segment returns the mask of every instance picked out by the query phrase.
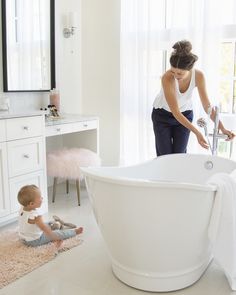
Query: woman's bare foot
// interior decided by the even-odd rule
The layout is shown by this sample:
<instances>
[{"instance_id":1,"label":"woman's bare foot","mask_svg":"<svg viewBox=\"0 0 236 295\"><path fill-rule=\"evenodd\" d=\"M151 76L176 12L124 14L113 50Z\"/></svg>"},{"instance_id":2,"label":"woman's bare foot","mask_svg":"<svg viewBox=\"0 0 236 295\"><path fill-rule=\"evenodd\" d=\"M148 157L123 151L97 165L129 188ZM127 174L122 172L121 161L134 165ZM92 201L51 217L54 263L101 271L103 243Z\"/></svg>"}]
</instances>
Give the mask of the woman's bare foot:
<instances>
[{"instance_id":1,"label":"woman's bare foot","mask_svg":"<svg viewBox=\"0 0 236 295\"><path fill-rule=\"evenodd\" d=\"M77 235L82 233L83 231L83 227L78 227L80 228L76 228L75 231Z\"/></svg>"}]
</instances>

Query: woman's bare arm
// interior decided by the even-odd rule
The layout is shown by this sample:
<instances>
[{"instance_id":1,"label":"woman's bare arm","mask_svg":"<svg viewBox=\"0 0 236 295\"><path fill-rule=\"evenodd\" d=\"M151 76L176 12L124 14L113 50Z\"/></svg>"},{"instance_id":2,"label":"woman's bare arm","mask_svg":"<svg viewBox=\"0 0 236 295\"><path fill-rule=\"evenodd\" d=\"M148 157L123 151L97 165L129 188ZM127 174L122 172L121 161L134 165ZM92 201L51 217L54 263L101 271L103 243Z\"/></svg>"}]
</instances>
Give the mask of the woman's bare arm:
<instances>
[{"instance_id":1,"label":"woman's bare arm","mask_svg":"<svg viewBox=\"0 0 236 295\"><path fill-rule=\"evenodd\" d=\"M210 147L209 146L202 134L184 115L180 112L176 96L176 88L174 78L172 75L167 72L162 78L162 84L166 100L171 111L173 115L176 119L179 122L185 127L191 131L195 134L200 145L204 148L208 149Z\"/></svg>"}]
</instances>

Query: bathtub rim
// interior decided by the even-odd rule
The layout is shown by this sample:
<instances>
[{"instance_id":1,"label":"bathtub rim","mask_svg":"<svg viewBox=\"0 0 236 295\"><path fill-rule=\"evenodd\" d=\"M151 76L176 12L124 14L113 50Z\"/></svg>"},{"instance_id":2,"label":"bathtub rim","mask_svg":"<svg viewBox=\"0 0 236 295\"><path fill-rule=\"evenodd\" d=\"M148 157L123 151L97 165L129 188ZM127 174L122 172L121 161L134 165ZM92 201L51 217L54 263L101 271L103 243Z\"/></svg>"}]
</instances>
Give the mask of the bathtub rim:
<instances>
[{"instance_id":1,"label":"bathtub rim","mask_svg":"<svg viewBox=\"0 0 236 295\"><path fill-rule=\"evenodd\" d=\"M184 182L166 181L158 181L146 179L126 178L118 176L115 176L103 175L98 171L103 169L104 168L115 168L119 169L119 167L95 167L97 168L89 167L81 167L80 169L85 177L90 177L96 180L98 180L102 182L122 185L131 186L145 187L168 188L172 189L176 188L181 189L198 190L205 191L214 192L217 190L217 186L212 184L197 184Z\"/></svg>"},{"instance_id":2,"label":"bathtub rim","mask_svg":"<svg viewBox=\"0 0 236 295\"><path fill-rule=\"evenodd\" d=\"M196 154L188 153L185 154L181 153L177 153L173 154L164 155L154 158L147 160L143 162L132 165L124 166L111 166L89 167L80 167L83 175L100 181L105 182L116 184L142 187L158 187L163 188L165 187L182 189L180 188L188 189L192 189L206 191L217 191L217 185L212 183L207 183L207 182L203 184L199 183L182 182L172 181L166 181L160 180L162 181L152 179L142 178L136 179L138 178L127 177L129 178L118 176L110 176L102 172L102 170L111 169L116 169L133 168L148 165L150 162L157 161L160 159L167 158L174 158L178 157L183 158L202 158L205 162L218 159L223 160L226 162L230 163L234 162L236 167L236 161L232 160L233 159L222 158L216 155L201 154L197 153Z\"/></svg>"}]
</instances>

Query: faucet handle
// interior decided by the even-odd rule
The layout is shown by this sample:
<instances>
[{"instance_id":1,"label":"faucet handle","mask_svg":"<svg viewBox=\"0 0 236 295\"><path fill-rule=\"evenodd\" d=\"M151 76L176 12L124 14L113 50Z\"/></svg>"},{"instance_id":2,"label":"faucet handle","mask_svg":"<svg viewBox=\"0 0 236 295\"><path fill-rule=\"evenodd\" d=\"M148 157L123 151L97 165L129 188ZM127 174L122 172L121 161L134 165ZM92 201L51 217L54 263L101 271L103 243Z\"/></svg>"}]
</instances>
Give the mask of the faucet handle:
<instances>
[{"instance_id":1,"label":"faucet handle","mask_svg":"<svg viewBox=\"0 0 236 295\"><path fill-rule=\"evenodd\" d=\"M216 137L216 138L221 139L226 139L229 137L225 134L219 133L215 135ZM211 133L207 134L211 137L215 136L214 135L214 134Z\"/></svg>"}]
</instances>

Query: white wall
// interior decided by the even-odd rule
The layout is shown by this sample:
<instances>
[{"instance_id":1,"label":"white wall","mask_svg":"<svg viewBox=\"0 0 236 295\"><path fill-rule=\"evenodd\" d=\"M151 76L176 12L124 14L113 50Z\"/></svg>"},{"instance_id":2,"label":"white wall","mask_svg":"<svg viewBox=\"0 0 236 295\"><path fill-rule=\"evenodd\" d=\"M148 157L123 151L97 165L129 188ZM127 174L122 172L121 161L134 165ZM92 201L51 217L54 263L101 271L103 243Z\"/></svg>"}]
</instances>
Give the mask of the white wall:
<instances>
[{"instance_id":1,"label":"white wall","mask_svg":"<svg viewBox=\"0 0 236 295\"><path fill-rule=\"evenodd\" d=\"M100 154L105 165L117 165L119 161L120 113L120 107L119 103L120 97L120 29L120 0L82 0L81 4L82 18L82 102L83 112L98 115L100 118Z\"/></svg>"},{"instance_id":2,"label":"white wall","mask_svg":"<svg viewBox=\"0 0 236 295\"><path fill-rule=\"evenodd\" d=\"M55 25L56 47L56 75L57 87L60 91L61 103L61 108L63 112L68 113L82 113L81 90L81 48L80 44L81 40L80 38L81 34L81 19L80 15L81 13L80 0L55 0ZM78 27L76 30L76 34L68 38L64 38L62 31L67 24L67 19L69 12L77 12L77 17Z\"/></svg>"}]
</instances>

